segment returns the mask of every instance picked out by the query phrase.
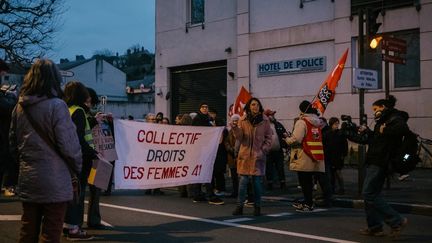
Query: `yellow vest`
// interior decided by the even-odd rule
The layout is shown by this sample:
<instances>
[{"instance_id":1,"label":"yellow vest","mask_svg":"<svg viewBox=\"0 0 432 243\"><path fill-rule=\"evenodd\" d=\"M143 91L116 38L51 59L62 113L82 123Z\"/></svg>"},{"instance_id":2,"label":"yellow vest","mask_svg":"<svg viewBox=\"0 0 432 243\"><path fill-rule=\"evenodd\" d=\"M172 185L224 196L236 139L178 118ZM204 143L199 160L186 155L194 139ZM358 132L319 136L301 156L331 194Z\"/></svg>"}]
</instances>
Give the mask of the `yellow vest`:
<instances>
[{"instance_id":1,"label":"yellow vest","mask_svg":"<svg viewBox=\"0 0 432 243\"><path fill-rule=\"evenodd\" d=\"M86 118L85 121L86 122L85 127L85 134L84 138L87 143L88 143L90 147L95 148L94 142L92 134L92 129L91 131L90 125L87 118L87 114L83 108L79 106L74 105L70 107L69 108L69 112L72 117L73 114L76 110L81 109L84 113Z\"/></svg>"}]
</instances>

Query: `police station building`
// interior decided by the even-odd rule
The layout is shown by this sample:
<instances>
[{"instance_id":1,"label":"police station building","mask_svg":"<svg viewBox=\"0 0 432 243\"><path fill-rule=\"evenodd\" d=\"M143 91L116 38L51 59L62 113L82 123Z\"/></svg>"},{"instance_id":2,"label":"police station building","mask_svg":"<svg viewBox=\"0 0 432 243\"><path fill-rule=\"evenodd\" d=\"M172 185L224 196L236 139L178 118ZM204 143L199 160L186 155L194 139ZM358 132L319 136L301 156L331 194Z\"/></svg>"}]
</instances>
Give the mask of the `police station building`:
<instances>
[{"instance_id":1,"label":"police station building","mask_svg":"<svg viewBox=\"0 0 432 243\"><path fill-rule=\"evenodd\" d=\"M201 101L206 101L219 116L226 119L228 108L235 100L242 85L263 102L264 107L277 111L276 116L288 130L292 129L294 119L299 113L298 105L303 100L312 100L322 83L333 69L344 52L349 49L346 64L333 102L329 104L324 116L328 118L344 114L351 115L357 124L359 116L359 98L358 89L354 87L353 73L359 62L358 31L358 12L367 8L372 12L378 11L375 22L382 23L378 30L378 34L404 40L407 44L405 53L388 53L398 60L405 59L406 65L390 63L388 71L389 92L398 99L397 108L409 112L411 128L423 137L432 137L432 0L375 0L368 1L354 0L170 0L156 0L156 109L173 118L180 113L196 112ZM373 123L371 106L374 101L385 97L385 68L381 46L374 50L365 49L365 68L377 71L377 82L366 85L364 105L369 124Z\"/></svg>"}]
</instances>

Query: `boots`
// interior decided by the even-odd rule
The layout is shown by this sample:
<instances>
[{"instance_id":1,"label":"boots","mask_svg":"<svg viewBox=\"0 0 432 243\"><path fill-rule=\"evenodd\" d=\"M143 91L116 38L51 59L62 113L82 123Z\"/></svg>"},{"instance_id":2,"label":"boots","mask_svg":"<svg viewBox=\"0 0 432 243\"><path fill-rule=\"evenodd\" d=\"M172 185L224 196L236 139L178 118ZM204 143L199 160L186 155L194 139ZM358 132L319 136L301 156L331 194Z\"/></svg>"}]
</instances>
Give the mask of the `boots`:
<instances>
[{"instance_id":1,"label":"boots","mask_svg":"<svg viewBox=\"0 0 432 243\"><path fill-rule=\"evenodd\" d=\"M256 216L260 216L261 214L261 208L259 206L255 206L254 209L253 215Z\"/></svg>"},{"instance_id":2,"label":"boots","mask_svg":"<svg viewBox=\"0 0 432 243\"><path fill-rule=\"evenodd\" d=\"M239 215L243 215L243 206L240 206L240 205L236 207L232 214L232 215L236 216Z\"/></svg>"}]
</instances>

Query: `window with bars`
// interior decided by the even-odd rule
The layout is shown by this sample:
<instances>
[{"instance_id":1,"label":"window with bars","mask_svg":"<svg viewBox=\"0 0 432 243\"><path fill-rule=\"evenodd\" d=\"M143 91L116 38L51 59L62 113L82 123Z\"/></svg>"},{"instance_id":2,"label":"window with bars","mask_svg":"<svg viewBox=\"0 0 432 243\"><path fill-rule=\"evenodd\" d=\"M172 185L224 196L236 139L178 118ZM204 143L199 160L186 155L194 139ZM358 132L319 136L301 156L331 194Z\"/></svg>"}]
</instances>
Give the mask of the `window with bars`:
<instances>
[{"instance_id":1,"label":"window with bars","mask_svg":"<svg viewBox=\"0 0 432 243\"><path fill-rule=\"evenodd\" d=\"M190 7L189 11L190 15L190 24L192 25L204 23L205 17L205 0L190 0L190 4L189 5Z\"/></svg>"}]
</instances>

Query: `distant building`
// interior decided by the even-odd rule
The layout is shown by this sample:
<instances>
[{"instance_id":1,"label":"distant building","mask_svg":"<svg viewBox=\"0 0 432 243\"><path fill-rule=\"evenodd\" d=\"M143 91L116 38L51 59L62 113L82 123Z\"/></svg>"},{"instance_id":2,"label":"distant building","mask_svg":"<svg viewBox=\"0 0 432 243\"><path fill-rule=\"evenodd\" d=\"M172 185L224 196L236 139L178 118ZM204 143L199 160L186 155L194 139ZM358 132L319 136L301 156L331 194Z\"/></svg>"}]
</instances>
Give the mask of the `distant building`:
<instances>
[{"instance_id":1,"label":"distant building","mask_svg":"<svg viewBox=\"0 0 432 243\"><path fill-rule=\"evenodd\" d=\"M122 71L102 59L97 58L87 59L77 55L77 60L72 62L68 62L63 59L63 62L58 65L62 71L66 71L74 76L68 77L64 77L64 83L74 80L82 82L86 86L94 89L100 97L106 97L107 104L104 106L105 112L111 112L117 117L126 117L130 115L137 117L142 117L143 115L154 111L153 102L149 105L147 101L134 101L133 98L129 98L126 92L126 74Z\"/></svg>"}]
</instances>

